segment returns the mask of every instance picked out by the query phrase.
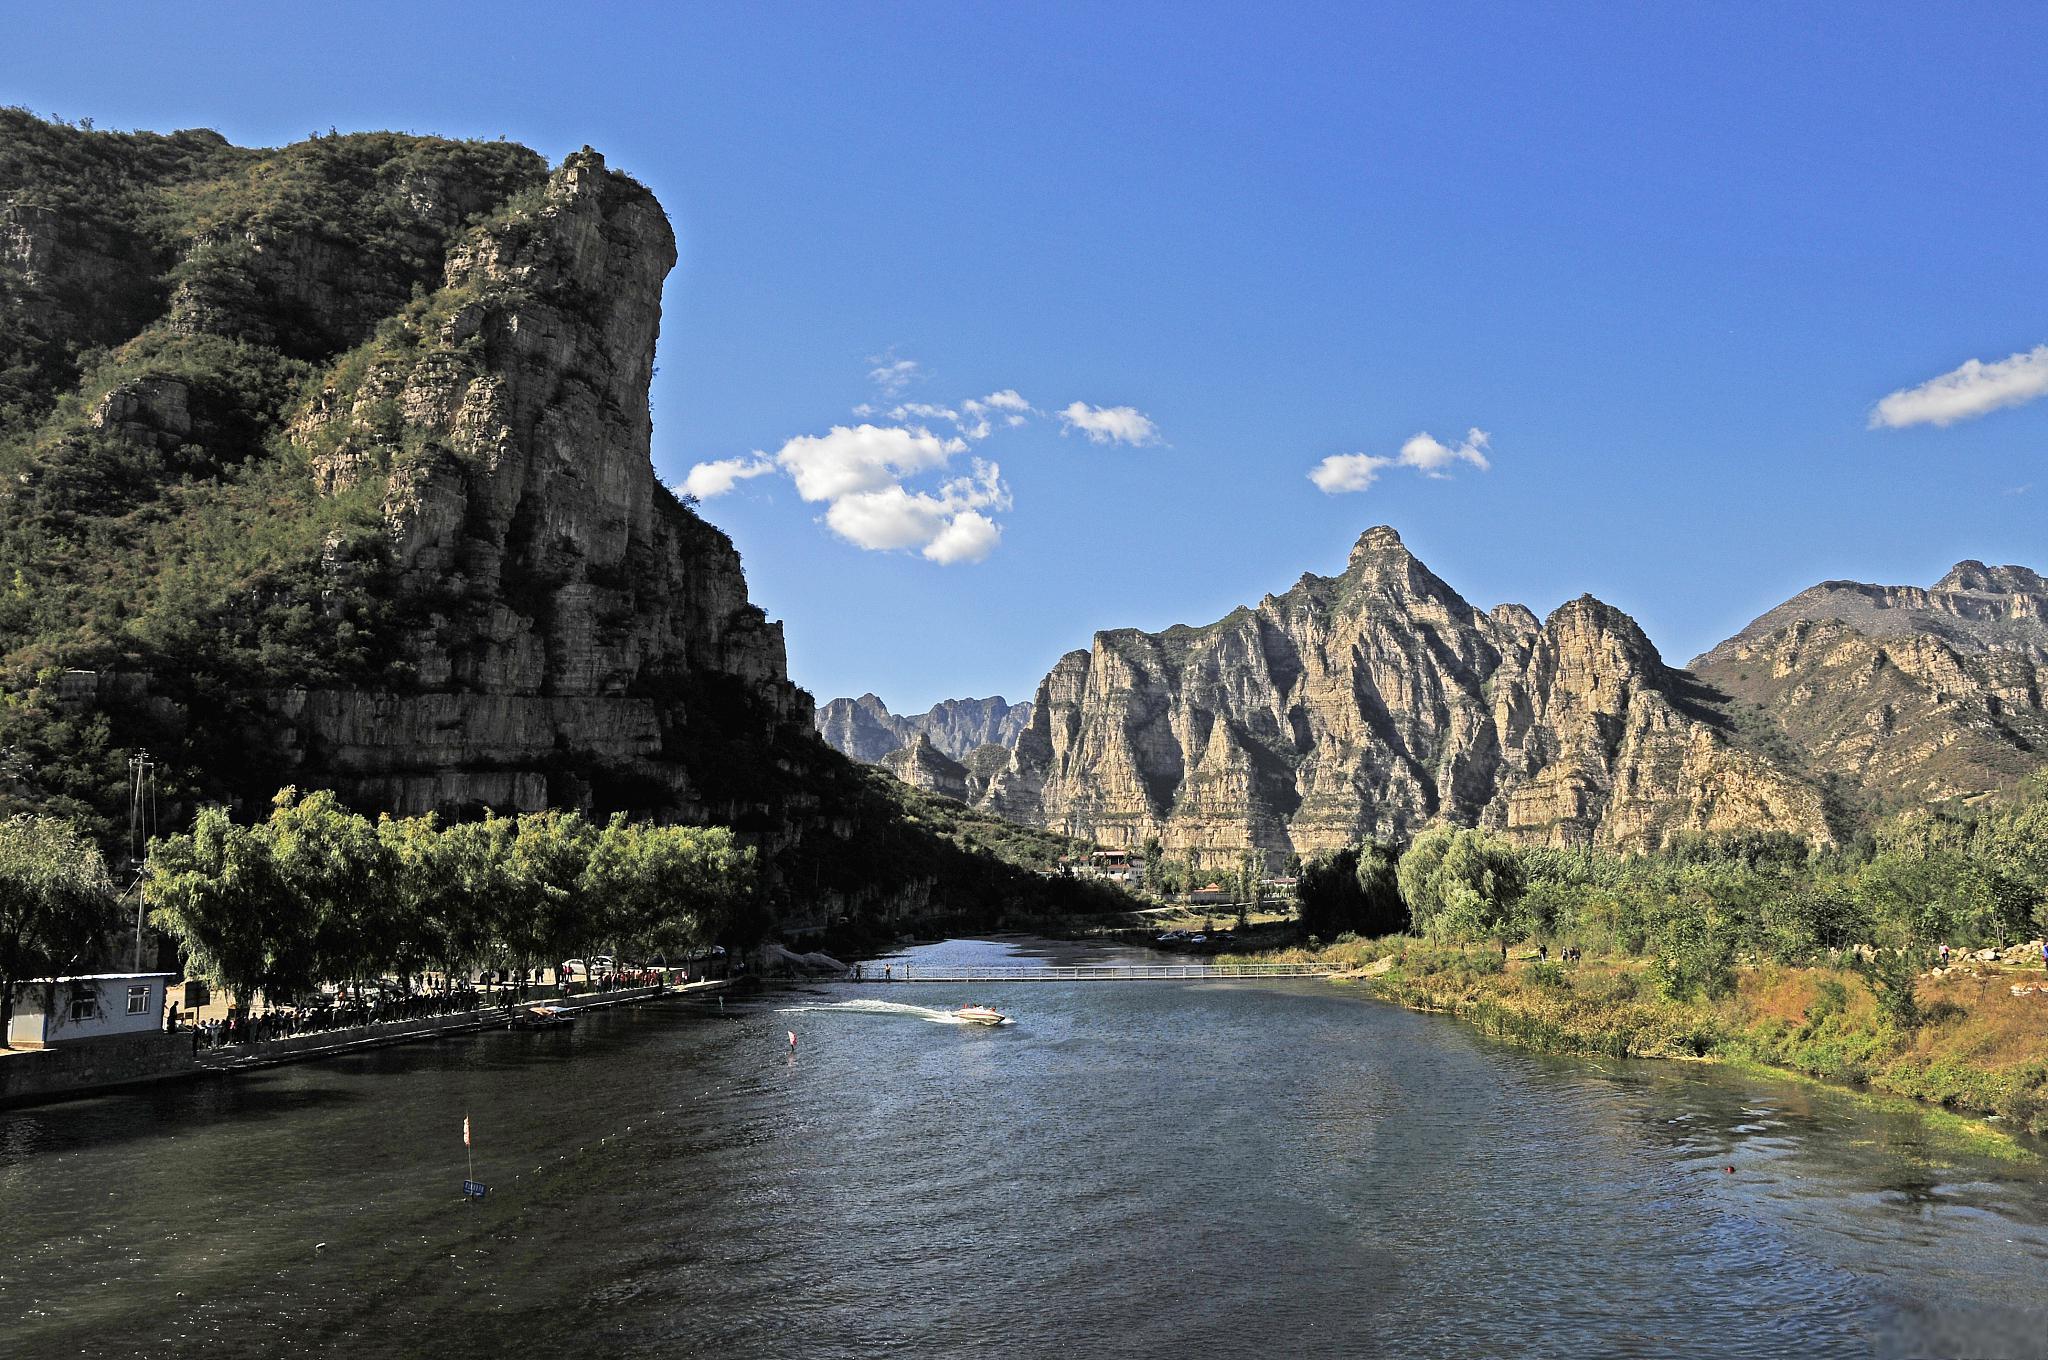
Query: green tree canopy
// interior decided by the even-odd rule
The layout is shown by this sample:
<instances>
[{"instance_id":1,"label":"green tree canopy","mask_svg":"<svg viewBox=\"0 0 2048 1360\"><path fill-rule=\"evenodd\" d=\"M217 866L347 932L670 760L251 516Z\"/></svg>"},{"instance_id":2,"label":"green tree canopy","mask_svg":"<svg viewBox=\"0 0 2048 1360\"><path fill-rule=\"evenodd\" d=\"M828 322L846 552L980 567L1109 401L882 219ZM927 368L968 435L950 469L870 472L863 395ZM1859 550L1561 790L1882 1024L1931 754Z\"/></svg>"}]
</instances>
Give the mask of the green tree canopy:
<instances>
[{"instance_id":1,"label":"green tree canopy","mask_svg":"<svg viewBox=\"0 0 2048 1360\"><path fill-rule=\"evenodd\" d=\"M223 988L246 1006L256 991L270 985L304 985L313 955L311 920L289 893L272 855L269 838L262 829L236 824L224 808L202 808L190 833L154 843L144 890L153 906L150 922L175 938L192 972Z\"/></svg>"},{"instance_id":2,"label":"green tree canopy","mask_svg":"<svg viewBox=\"0 0 2048 1360\"><path fill-rule=\"evenodd\" d=\"M0 1045L5 1043L15 984L27 978L67 975L81 970L102 946L115 918L116 891L97 845L75 825L63 819L22 815L0 820Z\"/></svg>"},{"instance_id":3,"label":"green tree canopy","mask_svg":"<svg viewBox=\"0 0 2048 1360\"><path fill-rule=\"evenodd\" d=\"M1399 860L1396 880L1416 930L1446 939L1512 938L1524 933L1520 910L1526 880L1514 847L1497 835L1471 828L1438 827L1421 833Z\"/></svg>"}]
</instances>

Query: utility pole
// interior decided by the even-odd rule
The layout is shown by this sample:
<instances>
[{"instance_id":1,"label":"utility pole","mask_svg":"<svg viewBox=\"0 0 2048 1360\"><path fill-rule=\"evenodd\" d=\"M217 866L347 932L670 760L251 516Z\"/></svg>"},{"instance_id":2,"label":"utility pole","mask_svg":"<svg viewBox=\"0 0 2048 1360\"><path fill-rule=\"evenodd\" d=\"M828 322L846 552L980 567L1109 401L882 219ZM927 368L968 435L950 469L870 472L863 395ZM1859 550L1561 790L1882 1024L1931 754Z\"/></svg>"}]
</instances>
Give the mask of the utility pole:
<instances>
[{"instance_id":1,"label":"utility pole","mask_svg":"<svg viewBox=\"0 0 2048 1360\"><path fill-rule=\"evenodd\" d=\"M155 806L154 763L146 750L139 750L128 759L131 782L129 840L136 871L134 889L136 897L135 933L132 972L141 973L142 937L144 918L144 868L149 840L155 830Z\"/></svg>"}]
</instances>

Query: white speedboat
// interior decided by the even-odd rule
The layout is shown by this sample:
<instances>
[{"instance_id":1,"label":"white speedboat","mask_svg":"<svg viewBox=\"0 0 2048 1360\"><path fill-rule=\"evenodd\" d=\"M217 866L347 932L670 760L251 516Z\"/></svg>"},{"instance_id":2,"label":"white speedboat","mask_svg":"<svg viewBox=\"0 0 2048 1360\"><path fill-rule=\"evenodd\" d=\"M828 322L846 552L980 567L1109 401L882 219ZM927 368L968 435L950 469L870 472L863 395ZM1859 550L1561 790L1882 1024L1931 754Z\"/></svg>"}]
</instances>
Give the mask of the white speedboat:
<instances>
[{"instance_id":1,"label":"white speedboat","mask_svg":"<svg viewBox=\"0 0 2048 1360\"><path fill-rule=\"evenodd\" d=\"M964 1022L991 1026L1006 1023L1007 1017L992 1008L979 1005L965 1005L955 1009L951 1014Z\"/></svg>"}]
</instances>

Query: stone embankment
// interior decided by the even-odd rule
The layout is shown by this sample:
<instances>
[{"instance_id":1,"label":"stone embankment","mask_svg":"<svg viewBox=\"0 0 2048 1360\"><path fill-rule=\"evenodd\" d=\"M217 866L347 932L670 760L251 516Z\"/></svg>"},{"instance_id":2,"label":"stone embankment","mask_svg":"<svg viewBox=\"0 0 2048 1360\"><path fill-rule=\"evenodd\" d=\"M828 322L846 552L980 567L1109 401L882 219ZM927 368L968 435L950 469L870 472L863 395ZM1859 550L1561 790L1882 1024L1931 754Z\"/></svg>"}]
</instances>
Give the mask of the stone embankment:
<instances>
[{"instance_id":1,"label":"stone embankment","mask_svg":"<svg viewBox=\"0 0 2048 1360\"><path fill-rule=\"evenodd\" d=\"M190 1031L126 1036L0 1057L0 1107L87 1096L151 1081L246 1071L408 1042L502 1028L508 1023L508 1008L499 1005L418 1019L392 1021L253 1043L196 1050ZM725 979L671 986L655 985L558 999L533 997L571 1013L633 1004L669 996L711 994L731 986Z\"/></svg>"},{"instance_id":2,"label":"stone embankment","mask_svg":"<svg viewBox=\"0 0 2048 1360\"><path fill-rule=\"evenodd\" d=\"M42 1049L0 1053L0 1107L86 1094L133 1083L190 1075L195 1071L190 1033L147 1033L113 1036Z\"/></svg>"}]
</instances>

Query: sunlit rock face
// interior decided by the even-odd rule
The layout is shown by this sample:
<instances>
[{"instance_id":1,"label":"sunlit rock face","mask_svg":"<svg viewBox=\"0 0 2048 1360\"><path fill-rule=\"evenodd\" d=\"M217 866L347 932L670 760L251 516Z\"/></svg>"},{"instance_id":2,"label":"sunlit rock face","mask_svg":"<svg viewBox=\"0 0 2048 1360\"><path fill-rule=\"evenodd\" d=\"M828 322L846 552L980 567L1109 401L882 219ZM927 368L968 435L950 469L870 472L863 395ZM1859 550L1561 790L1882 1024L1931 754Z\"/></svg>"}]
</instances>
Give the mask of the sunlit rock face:
<instances>
[{"instance_id":1,"label":"sunlit rock face","mask_svg":"<svg viewBox=\"0 0 2048 1360\"><path fill-rule=\"evenodd\" d=\"M1109 631L1061 659L1041 685L1009 766L993 777L979 804L1011 818L1116 845L1136 846L1157 835L1170 855L1223 864L1253 846L1273 858L1340 847L1370 837L1402 837L1435 820L1497 828L1531 844L1649 846L1677 831L1775 829L1820 839L1829 833L1819 792L1767 752L1742 748L1714 697L1682 672L1671 671L1629 616L1586 596L1539 621L1521 605L1477 610L1409 553L1392 528L1366 531L1338 577L1305 576L1291 588L1202 628Z\"/></svg>"},{"instance_id":2,"label":"sunlit rock face","mask_svg":"<svg viewBox=\"0 0 2048 1360\"><path fill-rule=\"evenodd\" d=\"M1871 810L2000 790L2048 762L2048 581L2028 567L1962 561L1931 588L1830 581L1801 592L1693 662L1697 675L1742 705L1808 768L1835 773L1849 795Z\"/></svg>"},{"instance_id":3,"label":"sunlit rock face","mask_svg":"<svg viewBox=\"0 0 2048 1360\"><path fill-rule=\"evenodd\" d=\"M133 582L139 611L162 580L184 581L182 603L129 637L124 607L87 619L0 619L0 677L33 700L53 646L77 669L120 745L146 746L190 772L195 793L236 802L264 798L282 782L333 786L360 807L405 812L572 806L735 823L803 795L798 769L813 752L810 698L788 682L781 629L752 605L732 542L659 484L650 457L649 383L675 237L655 197L586 148L554 168L518 146L380 134L328 137L270 150L233 148L213 133L87 134L0 109L0 132L16 150L0 181L0 367L26 384L0 406L0 442L24 460L0 498L20 521L126 517L127 531L95 537L94 574ZM232 523L270 555L240 552L218 525ZM94 498L48 488L105 488Z\"/></svg>"},{"instance_id":4,"label":"sunlit rock face","mask_svg":"<svg viewBox=\"0 0 2048 1360\"><path fill-rule=\"evenodd\" d=\"M885 755L880 763L904 782L918 789L960 802L966 802L970 795L971 776L967 767L940 752L926 733L918 732L908 746Z\"/></svg>"},{"instance_id":5,"label":"sunlit rock face","mask_svg":"<svg viewBox=\"0 0 2048 1360\"><path fill-rule=\"evenodd\" d=\"M738 556L727 537L680 504L658 482L651 463L648 401L663 279L676 260L675 238L655 198L588 150L569 157L536 197L465 237L449 252L441 290L402 323L404 342L338 371L292 428L326 494L345 495L372 481L406 589L437 606L406 645L423 693L314 693L279 707L294 723L305 759L373 803L410 811L455 804L530 807L594 801L726 819L746 812L691 775L693 739L717 723L724 743L751 736L764 752L779 730L803 730L811 719L809 697L788 682L781 629L750 604Z\"/></svg>"}]
</instances>

